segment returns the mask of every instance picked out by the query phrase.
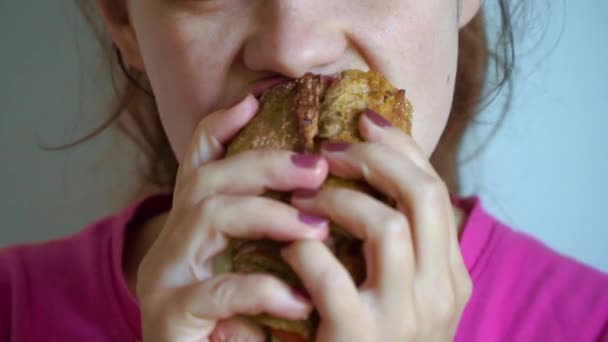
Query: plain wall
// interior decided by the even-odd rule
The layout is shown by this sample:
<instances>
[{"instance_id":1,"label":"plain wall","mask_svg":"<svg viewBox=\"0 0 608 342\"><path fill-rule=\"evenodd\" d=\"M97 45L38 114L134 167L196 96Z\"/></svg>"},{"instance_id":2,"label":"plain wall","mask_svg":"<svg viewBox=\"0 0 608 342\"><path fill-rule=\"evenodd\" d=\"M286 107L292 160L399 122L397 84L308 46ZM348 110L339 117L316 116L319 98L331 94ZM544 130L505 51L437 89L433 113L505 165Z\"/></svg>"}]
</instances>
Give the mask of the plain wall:
<instances>
[{"instance_id":1,"label":"plain wall","mask_svg":"<svg viewBox=\"0 0 608 342\"><path fill-rule=\"evenodd\" d=\"M133 189L129 180L135 168L131 162L135 155L133 148L115 131L108 131L96 138L75 148L56 152L46 152L39 145L57 146L74 140L91 131L107 118L106 103L111 94L108 79L93 36L77 11L72 1L37 1L1 0L0 5L0 166L0 188L3 192L0 208L2 215L0 222L0 245L46 240L75 232L94 220L120 209Z\"/></svg>"},{"instance_id":2,"label":"plain wall","mask_svg":"<svg viewBox=\"0 0 608 342\"><path fill-rule=\"evenodd\" d=\"M607 133L608 117L606 110L608 67L608 25L605 19L608 3L603 0L547 2L547 6L539 5L527 17L528 26L519 36L524 39L518 50L519 65L516 71L516 93L512 108L498 132L476 160L462 165L465 194L480 194L488 209L504 221L537 237L558 250L608 272L608 226L606 222L608 183ZM134 189L130 180L136 169L133 161L139 153L119 135L111 131L79 147L59 152L45 152L37 144L58 145L79 137L103 121L105 113L102 106L109 97L110 92L93 39L76 12L71 1L31 1L5 0L0 3L0 149L0 186L2 190L0 230L0 245L47 240L76 232L92 221L120 209ZM482 121L491 124L480 124L469 134L463 158L482 141L500 111L500 100L483 113Z\"/></svg>"},{"instance_id":3,"label":"plain wall","mask_svg":"<svg viewBox=\"0 0 608 342\"><path fill-rule=\"evenodd\" d=\"M505 222L540 239L557 250L604 270L608 270L608 224L605 217L608 212L608 133L608 111L604 104L608 96L608 65L608 22L604 19L608 11L608 2L602 0L546 1L525 2L530 6L518 37L522 39L517 50L518 65L515 71L515 96L511 108L498 132L476 160L462 165L465 193L480 195L488 209ZM501 101L497 101L479 120L481 123L470 132L463 159L485 138L500 114Z\"/></svg>"}]
</instances>

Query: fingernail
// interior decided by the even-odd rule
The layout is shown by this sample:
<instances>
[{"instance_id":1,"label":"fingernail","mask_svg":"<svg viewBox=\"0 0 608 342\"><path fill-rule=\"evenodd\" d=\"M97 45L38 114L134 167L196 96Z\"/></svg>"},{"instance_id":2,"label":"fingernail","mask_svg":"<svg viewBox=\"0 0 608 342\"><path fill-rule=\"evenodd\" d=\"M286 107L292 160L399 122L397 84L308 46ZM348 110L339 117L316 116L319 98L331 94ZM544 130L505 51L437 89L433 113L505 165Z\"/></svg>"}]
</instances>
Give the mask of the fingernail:
<instances>
[{"instance_id":1,"label":"fingernail","mask_svg":"<svg viewBox=\"0 0 608 342\"><path fill-rule=\"evenodd\" d=\"M324 141L322 145L323 149L329 152L341 152L347 150L351 145L350 143L342 141Z\"/></svg>"},{"instance_id":2,"label":"fingernail","mask_svg":"<svg viewBox=\"0 0 608 342\"><path fill-rule=\"evenodd\" d=\"M298 216L299 220L305 224L311 226L316 227L320 227L324 226L328 224L328 220L324 218L317 216L304 213L300 212Z\"/></svg>"},{"instance_id":3,"label":"fingernail","mask_svg":"<svg viewBox=\"0 0 608 342\"><path fill-rule=\"evenodd\" d=\"M318 163L321 159L321 156L313 154L307 153L303 153L301 154L296 154L292 155L291 160L295 165L301 168L312 169L314 169Z\"/></svg>"},{"instance_id":4,"label":"fingernail","mask_svg":"<svg viewBox=\"0 0 608 342\"><path fill-rule=\"evenodd\" d=\"M315 197L318 193L320 191L313 189L296 189L292 194L293 197L299 199L309 199Z\"/></svg>"},{"instance_id":5,"label":"fingernail","mask_svg":"<svg viewBox=\"0 0 608 342\"><path fill-rule=\"evenodd\" d=\"M292 292L293 296L299 300L305 301L309 301L311 298L309 294L306 291L295 288L292 288Z\"/></svg>"},{"instance_id":6,"label":"fingernail","mask_svg":"<svg viewBox=\"0 0 608 342\"><path fill-rule=\"evenodd\" d=\"M392 126L391 122L376 112L368 108L366 109L365 109L363 114L371 121L376 125L383 128L387 128Z\"/></svg>"}]
</instances>

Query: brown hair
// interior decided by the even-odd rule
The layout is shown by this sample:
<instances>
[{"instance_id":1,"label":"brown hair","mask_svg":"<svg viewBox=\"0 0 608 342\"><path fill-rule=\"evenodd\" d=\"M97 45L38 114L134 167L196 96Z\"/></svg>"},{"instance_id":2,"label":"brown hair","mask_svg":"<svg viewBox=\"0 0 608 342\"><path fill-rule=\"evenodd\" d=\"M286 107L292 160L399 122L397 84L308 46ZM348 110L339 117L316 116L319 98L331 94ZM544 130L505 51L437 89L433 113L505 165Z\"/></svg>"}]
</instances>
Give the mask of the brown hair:
<instances>
[{"instance_id":1,"label":"brown hair","mask_svg":"<svg viewBox=\"0 0 608 342\"><path fill-rule=\"evenodd\" d=\"M488 44L486 23L482 11L466 26L461 29L459 35L459 57L453 106L445 130L431 159L432 163L453 193L457 193L459 189L458 156L464 134L473 121L486 99L495 96L498 91L507 86L507 98L510 98L510 77L513 65L513 35L510 18L510 9L506 0L497 0L499 7L499 26L496 49L489 49ZM74 142L63 147L70 147L92 138L115 123L146 154L146 162L143 175L145 184L152 185L163 190L170 190L174 187L177 168L177 162L163 128L153 94L145 77L142 73L124 64L118 51L106 36L90 2L86 0L76 0L85 18L89 21L106 52L116 97L108 119L95 130ZM495 86L488 89L486 76L490 65L490 61L494 62L496 81Z\"/></svg>"}]
</instances>

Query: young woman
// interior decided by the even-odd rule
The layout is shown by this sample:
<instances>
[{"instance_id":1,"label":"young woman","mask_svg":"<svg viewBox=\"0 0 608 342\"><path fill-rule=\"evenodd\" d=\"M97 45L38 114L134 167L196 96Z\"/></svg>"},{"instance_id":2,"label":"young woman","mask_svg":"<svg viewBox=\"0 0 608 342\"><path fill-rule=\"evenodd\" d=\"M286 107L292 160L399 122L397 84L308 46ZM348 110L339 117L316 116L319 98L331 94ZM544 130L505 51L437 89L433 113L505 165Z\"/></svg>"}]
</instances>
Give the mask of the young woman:
<instances>
[{"instance_id":1,"label":"young woman","mask_svg":"<svg viewBox=\"0 0 608 342\"><path fill-rule=\"evenodd\" d=\"M321 317L317 341L591 341L608 339L608 276L556 253L533 239L504 226L484 211L478 199L457 199L456 153L461 137L479 104L489 56L479 0L96 0L97 12L112 40L130 82L121 92L118 110L142 125L141 136L148 139L155 158L151 163L171 193L149 196L114 216L96 222L77 235L43 244L10 247L0 252L0 339L16 341L207 341L264 341L263 331L236 318L241 314L267 313L293 319L306 316L314 305ZM359 144L327 143L320 155L302 155L287 151L251 151L223 159L224 146L254 115L259 103L249 92L275 76L294 78L309 72L330 75L345 69L374 69L384 74L396 87L405 89L415 108L412 137L407 136L370 111L361 118L360 129L366 141ZM301 278L311 298L305 298L271 275L212 274L211 259L225 248L228 237L257 238L262 236L291 243L281 254ZM328 234L328 219L336 222L364 240L368 277L364 287L358 289L322 241ZM362 179L397 201L397 210L363 194L341 189L314 191L329 174ZM294 192L291 204L280 203L258 196L266 189Z\"/></svg>"}]
</instances>

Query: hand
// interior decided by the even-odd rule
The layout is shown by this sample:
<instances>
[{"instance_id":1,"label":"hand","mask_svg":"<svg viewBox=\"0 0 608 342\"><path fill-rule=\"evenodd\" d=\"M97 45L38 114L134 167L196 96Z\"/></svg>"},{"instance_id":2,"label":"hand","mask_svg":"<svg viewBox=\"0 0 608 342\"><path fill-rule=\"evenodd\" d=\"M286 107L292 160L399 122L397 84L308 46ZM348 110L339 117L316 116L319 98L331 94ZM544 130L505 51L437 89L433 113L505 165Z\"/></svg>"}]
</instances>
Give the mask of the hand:
<instances>
[{"instance_id":1,"label":"hand","mask_svg":"<svg viewBox=\"0 0 608 342\"><path fill-rule=\"evenodd\" d=\"M288 151L266 150L250 151L217 161L224 153L224 144L255 115L258 104L253 96L249 96L234 107L211 114L204 118L194 134L193 142L183 159L178 172L172 207L165 225L139 266L136 293L141 306L143 337L145 341L222 341L231 340L264 341L264 336L260 329L234 318L238 314L256 315L263 312L290 319L302 319L311 312L311 303L297 295L285 283L269 275L255 274L247 275L231 274L213 275L212 259L226 248L228 237L255 239L266 238L281 241L293 241L301 239L322 239L328 236L328 224L325 220L302 214L290 205L258 196L268 189L286 191L298 188L317 188L327 176L328 164L323 158L295 154Z\"/></svg>"},{"instance_id":2,"label":"hand","mask_svg":"<svg viewBox=\"0 0 608 342\"><path fill-rule=\"evenodd\" d=\"M472 285L459 250L456 220L447 189L424 155L411 138L371 111L366 111L360 122L360 132L367 142L352 145L333 142L325 144L323 154L329 163L330 173L343 178L354 179L362 178L397 202L395 209L363 193L341 188L327 188L316 194L307 191L295 194L291 202L296 208L329 218L363 240L368 279L358 289L346 270L323 243L316 241L298 241L285 248L282 253L284 258L294 269L303 281L321 318L317 341L447 341L453 339L463 310L470 296Z\"/></svg>"}]
</instances>

